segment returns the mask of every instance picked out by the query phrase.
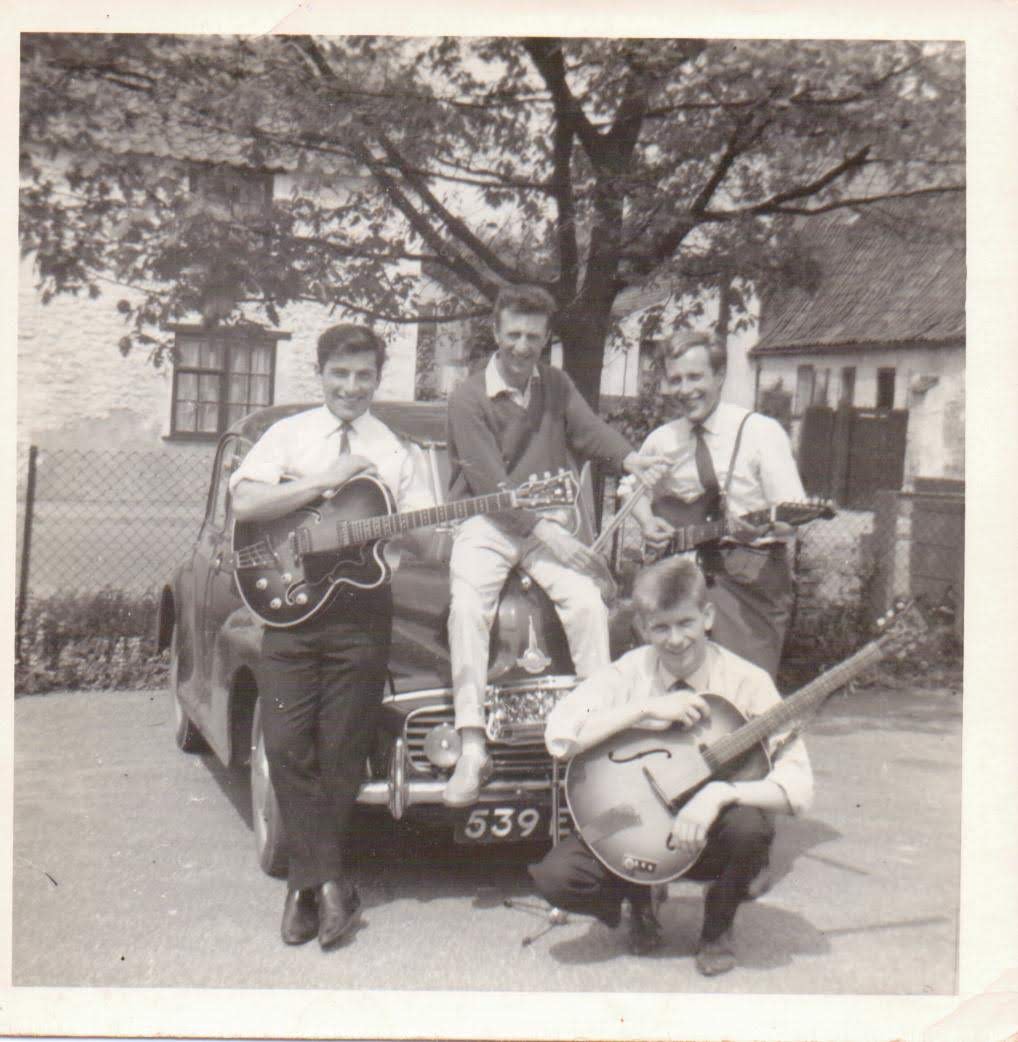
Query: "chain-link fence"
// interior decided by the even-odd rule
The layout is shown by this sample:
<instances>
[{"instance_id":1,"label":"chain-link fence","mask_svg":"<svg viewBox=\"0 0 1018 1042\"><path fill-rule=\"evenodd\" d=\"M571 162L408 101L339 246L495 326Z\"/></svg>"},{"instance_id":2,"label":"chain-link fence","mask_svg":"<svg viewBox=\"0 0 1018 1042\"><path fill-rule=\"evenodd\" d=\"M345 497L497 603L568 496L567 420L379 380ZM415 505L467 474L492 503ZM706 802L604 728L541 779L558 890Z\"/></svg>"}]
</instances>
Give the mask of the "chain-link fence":
<instances>
[{"instance_id":1,"label":"chain-link fence","mask_svg":"<svg viewBox=\"0 0 1018 1042\"><path fill-rule=\"evenodd\" d=\"M20 476L18 495L18 660L57 660L67 642L99 642L111 670L118 656L144 658L152 633L158 591L191 552L204 512L210 472L211 446L200 452L31 451ZM838 510L833 520L816 520L799 529L794 552L796 603L785 652L789 666L835 662L859 645L867 633L869 622L897 597L920 594L947 618L956 617L960 637L964 504L961 492L925 489L907 493L881 493L874 510ZM631 564L640 557L639 527L630 518L620 527L613 559ZM614 482L605 482L605 521L612 513Z\"/></svg>"}]
</instances>

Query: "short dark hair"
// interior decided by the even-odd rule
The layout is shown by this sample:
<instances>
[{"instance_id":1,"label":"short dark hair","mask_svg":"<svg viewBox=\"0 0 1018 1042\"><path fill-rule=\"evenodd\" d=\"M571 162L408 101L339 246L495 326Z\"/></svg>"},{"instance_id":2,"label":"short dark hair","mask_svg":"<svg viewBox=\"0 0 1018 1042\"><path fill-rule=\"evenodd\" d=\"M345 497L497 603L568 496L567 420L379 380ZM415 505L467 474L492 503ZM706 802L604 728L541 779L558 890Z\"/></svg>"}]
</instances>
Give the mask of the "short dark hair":
<instances>
[{"instance_id":1,"label":"short dark hair","mask_svg":"<svg viewBox=\"0 0 1018 1042\"><path fill-rule=\"evenodd\" d=\"M655 612L670 611L691 596L701 608L707 604L707 587L703 574L695 561L685 557L673 556L661 560L642 569L635 578L632 592L633 602L638 614L645 615Z\"/></svg>"},{"instance_id":2,"label":"short dark hair","mask_svg":"<svg viewBox=\"0 0 1018 1042\"><path fill-rule=\"evenodd\" d=\"M540 286L529 284L504 285L499 291L493 307L493 319L497 327L503 311L513 311L524 314L543 315L550 321L557 309L554 299L550 293Z\"/></svg>"},{"instance_id":3,"label":"short dark hair","mask_svg":"<svg viewBox=\"0 0 1018 1042\"><path fill-rule=\"evenodd\" d=\"M664 339L658 350L659 363L679 358L692 349L698 347L703 347L707 349L712 371L716 373L727 369L727 347L714 333L683 330L676 330Z\"/></svg>"},{"instance_id":4,"label":"short dark hair","mask_svg":"<svg viewBox=\"0 0 1018 1042\"><path fill-rule=\"evenodd\" d=\"M319 337L317 343L317 363L320 372L333 355L357 353L367 351L374 351L377 369L380 374L386 358L386 346L384 340L372 330L366 326L350 323L343 323L327 328Z\"/></svg>"}]
</instances>

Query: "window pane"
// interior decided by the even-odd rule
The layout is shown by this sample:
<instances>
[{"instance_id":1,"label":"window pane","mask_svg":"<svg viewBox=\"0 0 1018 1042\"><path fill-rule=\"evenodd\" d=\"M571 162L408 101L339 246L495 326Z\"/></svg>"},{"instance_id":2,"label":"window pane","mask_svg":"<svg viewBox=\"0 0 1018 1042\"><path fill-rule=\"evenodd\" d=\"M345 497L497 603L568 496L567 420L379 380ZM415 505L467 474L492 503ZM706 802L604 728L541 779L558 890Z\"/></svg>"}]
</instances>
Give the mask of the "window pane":
<instances>
[{"instance_id":1,"label":"window pane","mask_svg":"<svg viewBox=\"0 0 1018 1042\"><path fill-rule=\"evenodd\" d=\"M236 422L245 416L248 410L246 405L229 405L227 409L227 425L229 426Z\"/></svg>"},{"instance_id":2,"label":"window pane","mask_svg":"<svg viewBox=\"0 0 1018 1042\"><path fill-rule=\"evenodd\" d=\"M213 375L201 375L199 378L199 400L203 402L218 402L219 398L220 377Z\"/></svg>"},{"instance_id":3,"label":"window pane","mask_svg":"<svg viewBox=\"0 0 1018 1042\"><path fill-rule=\"evenodd\" d=\"M181 401L176 404L175 421L175 429L178 431L194 431L196 428L196 404L192 401Z\"/></svg>"},{"instance_id":4,"label":"window pane","mask_svg":"<svg viewBox=\"0 0 1018 1042\"><path fill-rule=\"evenodd\" d=\"M267 375L271 373L271 354L272 348L268 345L261 345L253 348L251 354L251 372Z\"/></svg>"},{"instance_id":5,"label":"window pane","mask_svg":"<svg viewBox=\"0 0 1018 1042\"><path fill-rule=\"evenodd\" d=\"M198 381L197 375L193 373L179 373L177 383L177 394L178 400L189 400L193 401L197 399Z\"/></svg>"},{"instance_id":6,"label":"window pane","mask_svg":"<svg viewBox=\"0 0 1018 1042\"><path fill-rule=\"evenodd\" d=\"M178 364L182 367L196 367L199 362L199 341L192 339L178 339L176 344L179 355L179 360Z\"/></svg>"},{"instance_id":7,"label":"window pane","mask_svg":"<svg viewBox=\"0 0 1018 1042\"><path fill-rule=\"evenodd\" d=\"M211 369L221 369L223 365L222 357L223 353L221 341L203 342L201 353L201 367Z\"/></svg>"},{"instance_id":8,"label":"window pane","mask_svg":"<svg viewBox=\"0 0 1018 1042\"><path fill-rule=\"evenodd\" d=\"M229 355L230 361L229 363L230 371L237 373L245 373L250 372L250 349L248 345L235 343L231 345Z\"/></svg>"},{"instance_id":9,"label":"window pane","mask_svg":"<svg viewBox=\"0 0 1018 1042\"><path fill-rule=\"evenodd\" d=\"M248 378L243 375L231 375L228 380L228 388L227 401L233 403L244 403L248 402L247 387Z\"/></svg>"},{"instance_id":10,"label":"window pane","mask_svg":"<svg viewBox=\"0 0 1018 1042\"><path fill-rule=\"evenodd\" d=\"M206 432L215 433L218 429L219 408L218 404L201 404L199 407L199 430Z\"/></svg>"},{"instance_id":11,"label":"window pane","mask_svg":"<svg viewBox=\"0 0 1018 1042\"><path fill-rule=\"evenodd\" d=\"M250 379L250 396L248 400L252 405L266 405L271 404L270 399L270 378L267 376L252 376Z\"/></svg>"}]
</instances>

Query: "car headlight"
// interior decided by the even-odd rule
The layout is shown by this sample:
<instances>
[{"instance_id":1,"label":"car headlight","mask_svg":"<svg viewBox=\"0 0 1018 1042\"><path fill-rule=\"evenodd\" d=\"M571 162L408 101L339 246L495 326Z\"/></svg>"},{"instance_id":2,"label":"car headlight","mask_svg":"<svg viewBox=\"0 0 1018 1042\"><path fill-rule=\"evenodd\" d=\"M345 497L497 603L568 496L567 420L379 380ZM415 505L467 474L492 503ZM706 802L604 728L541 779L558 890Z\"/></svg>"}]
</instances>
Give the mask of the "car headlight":
<instances>
[{"instance_id":1,"label":"car headlight","mask_svg":"<svg viewBox=\"0 0 1018 1042\"><path fill-rule=\"evenodd\" d=\"M448 768L454 766L460 757L461 745L461 737L454 727L446 723L432 728L425 737L423 745L423 752L430 763L439 768Z\"/></svg>"}]
</instances>

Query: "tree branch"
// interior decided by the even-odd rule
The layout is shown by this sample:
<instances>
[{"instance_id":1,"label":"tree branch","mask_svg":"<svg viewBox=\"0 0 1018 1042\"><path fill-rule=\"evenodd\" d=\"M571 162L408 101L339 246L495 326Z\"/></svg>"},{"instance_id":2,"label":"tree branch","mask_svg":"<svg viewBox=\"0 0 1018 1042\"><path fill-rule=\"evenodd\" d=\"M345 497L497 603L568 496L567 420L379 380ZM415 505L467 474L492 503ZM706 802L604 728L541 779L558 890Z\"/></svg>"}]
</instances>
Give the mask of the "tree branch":
<instances>
[{"instance_id":1,"label":"tree branch","mask_svg":"<svg viewBox=\"0 0 1018 1042\"><path fill-rule=\"evenodd\" d=\"M779 207L767 212L791 215L809 215L830 212L838 209L869 205L890 200L910 198L928 195L956 193L966 191L966 185L948 185L888 193L876 196L848 198L815 207Z\"/></svg>"},{"instance_id":2,"label":"tree branch","mask_svg":"<svg viewBox=\"0 0 1018 1042\"><path fill-rule=\"evenodd\" d=\"M565 67L561 41L549 38L529 38L524 41L524 47L551 93L557 119L565 122L572 133L577 137L595 165L599 164L602 148L602 140L584 113L579 103L569 88L565 76Z\"/></svg>"}]
</instances>

